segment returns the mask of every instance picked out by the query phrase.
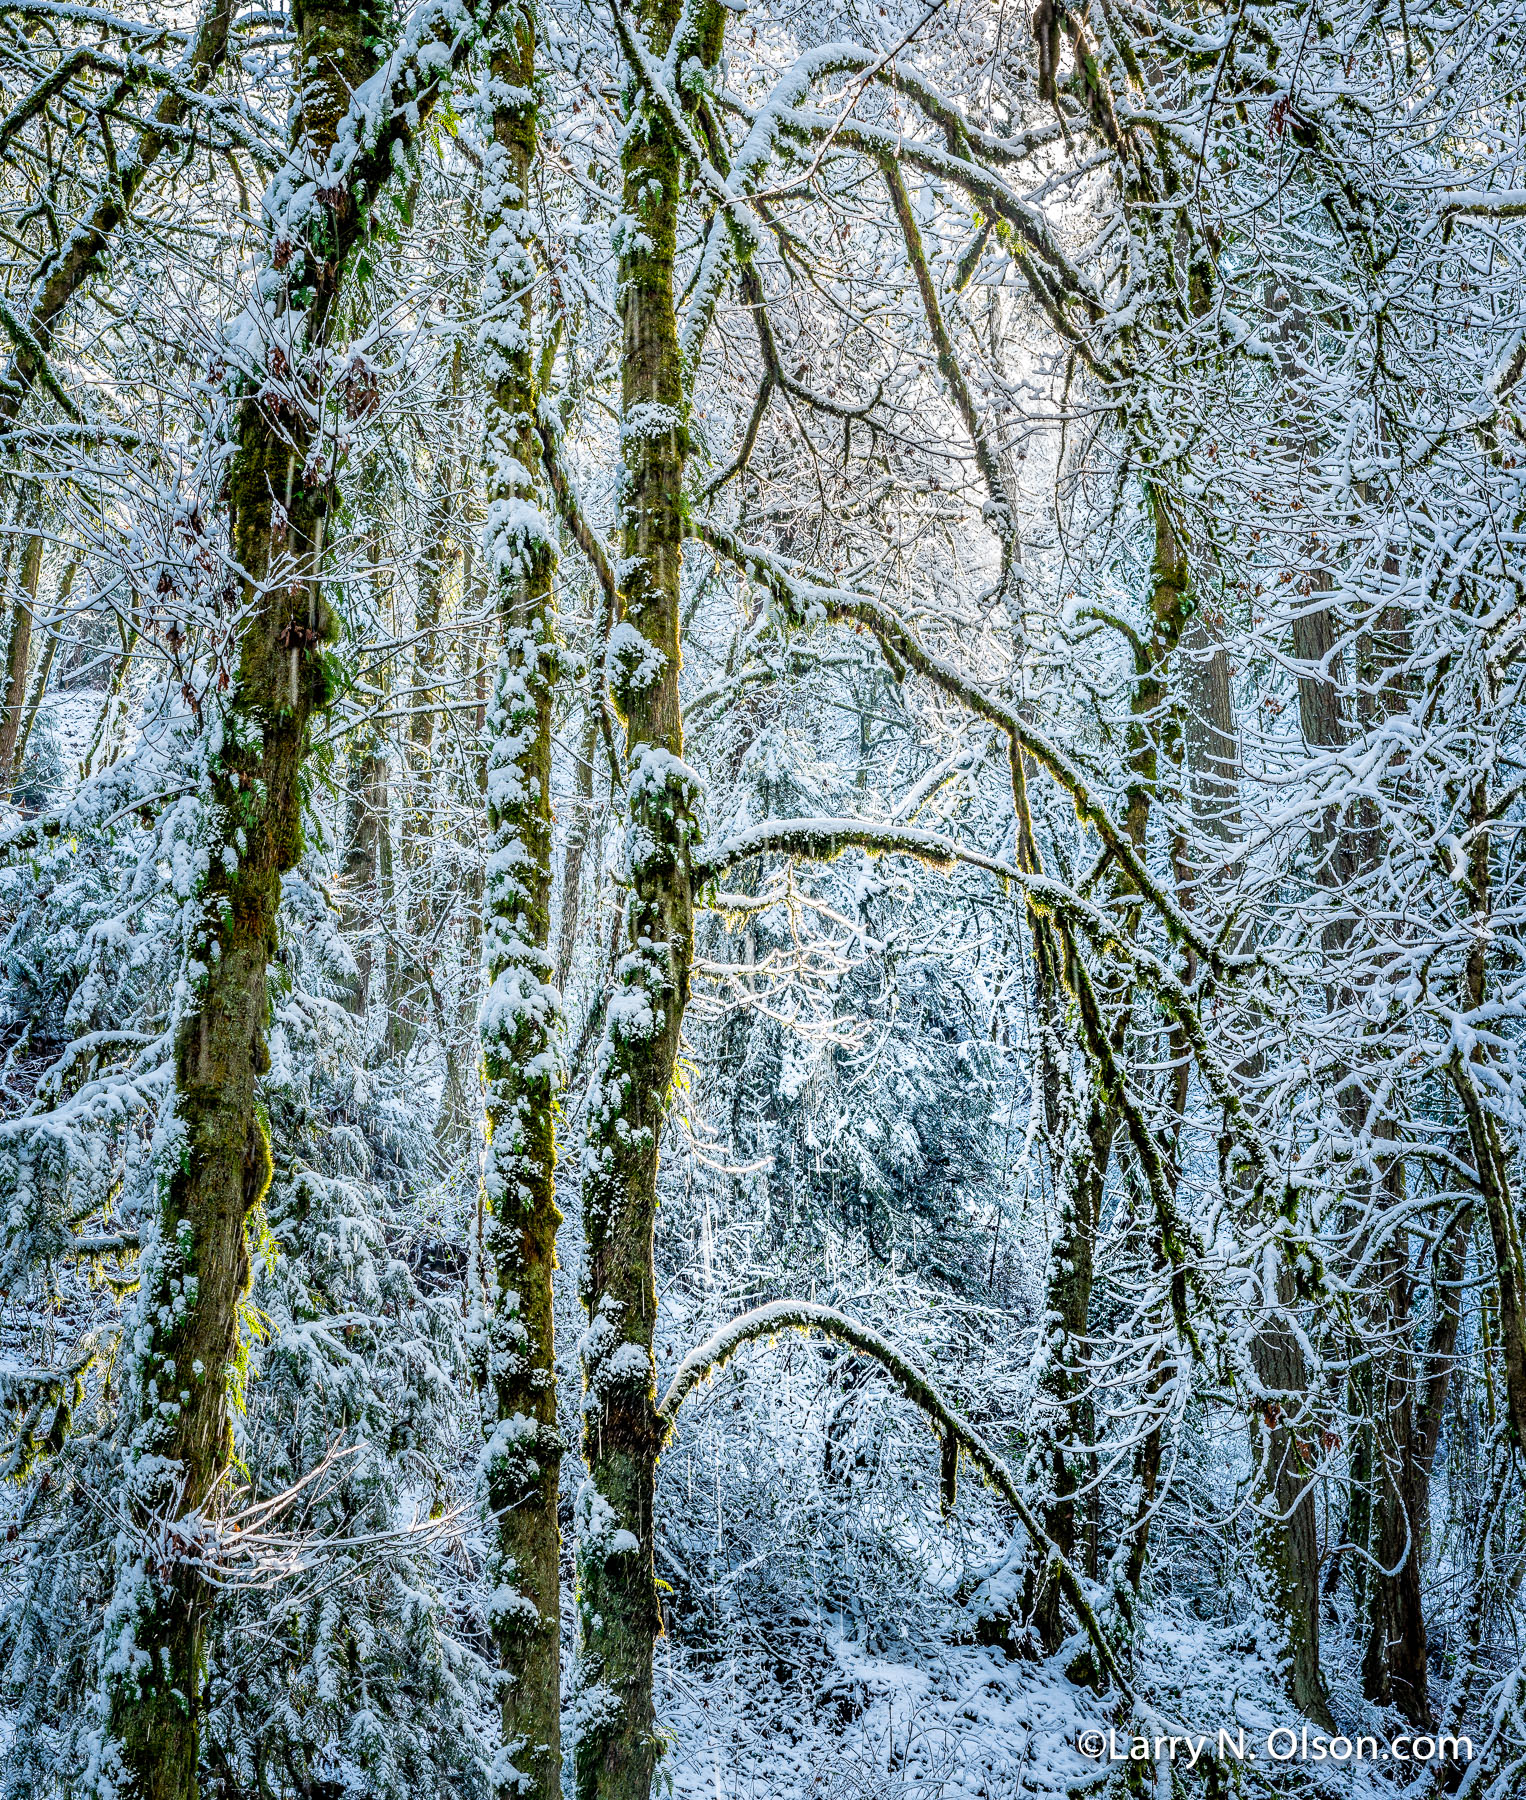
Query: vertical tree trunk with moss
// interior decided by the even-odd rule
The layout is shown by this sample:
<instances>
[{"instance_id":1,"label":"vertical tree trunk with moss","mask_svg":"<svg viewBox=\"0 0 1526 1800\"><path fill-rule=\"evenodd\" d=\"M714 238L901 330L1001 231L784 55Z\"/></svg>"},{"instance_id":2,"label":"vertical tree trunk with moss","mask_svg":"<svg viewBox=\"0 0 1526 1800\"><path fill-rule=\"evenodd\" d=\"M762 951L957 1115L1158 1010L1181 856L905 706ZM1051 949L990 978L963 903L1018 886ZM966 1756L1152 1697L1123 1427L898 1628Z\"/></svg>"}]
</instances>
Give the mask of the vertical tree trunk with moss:
<instances>
[{"instance_id":1,"label":"vertical tree trunk with moss","mask_svg":"<svg viewBox=\"0 0 1526 1800\"><path fill-rule=\"evenodd\" d=\"M584 1445L589 1477L578 1499L578 1550L581 1659L575 1762L579 1800L648 1800L658 1751L653 1714L653 1656L662 1624L653 1561L653 1495L662 1430L656 1414L652 1346L656 1304L653 1247L659 1144L689 988L694 933L690 867L699 783L683 761L680 701L680 569L688 415L674 304L674 263L682 170L676 134L636 84L622 152L623 193L617 245L623 326L620 514L623 615L611 638L611 685L626 728L629 770L626 842L627 932L589 1098L583 1193L585 1239ZM706 3L689 15L690 44L670 44L681 14L678 0L640 0L634 20L653 54L683 68L691 57L710 70L719 58L724 12Z\"/></svg>"},{"instance_id":2,"label":"vertical tree trunk with moss","mask_svg":"<svg viewBox=\"0 0 1526 1800\"><path fill-rule=\"evenodd\" d=\"M189 1534L232 1458L230 1396L240 1378L239 1312L250 1274L246 1222L268 1186L272 1162L255 1086L267 1067L268 963L274 953L281 878L301 851L301 778L312 714L330 698L325 644L334 626L317 577L329 489L280 422L270 396L256 393L242 402L230 479L231 538L250 612L220 739L207 769L208 863L189 946L191 995L175 1041L175 1143L165 1161L158 1236L145 1255L132 1381L137 1404L129 1474L130 1498L140 1517L184 1518ZM120 1574L112 1608L130 1632L132 1654L110 1679L111 1727L131 1784L143 1800L184 1800L197 1792L198 1717L207 1590L190 1558L156 1571L134 1566ZM375 68L374 25L364 4L301 9L297 50L305 76L297 132L321 168L354 89ZM318 219L303 258L302 284L314 290L305 323L308 348L325 340L340 273ZM354 197L341 191L332 211L354 206Z\"/></svg>"},{"instance_id":3,"label":"vertical tree trunk with moss","mask_svg":"<svg viewBox=\"0 0 1526 1800\"><path fill-rule=\"evenodd\" d=\"M489 984L480 1023L487 1087L483 1312L477 1335L488 1407L482 1475L493 1529L491 1623L503 1676L502 1739L493 1777L499 1794L557 1800L561 1790L558 1482L561 1451L557 1428L552 1299L558 1213L554 1188L560 998L550 981L551 807L551 711L556 668L553 598L555 530L537 502L536 388L530 331L534 268L527 248L529 179L536 148L535 12L527 4L507 12L490 60L491 142L484 171L488 251L481 336L490 387L486 409L488 501L482 544L503 624L503 647L488 715L487 800L490 842L485 881L484 953Z\"/></svg>"},{"instance_id":4,"label":"vertical tree trunk with moss","mask_svg":"<svg viewBox=\"0 0 1526 1800\"><path fill-rule=\"evenodd\" d=\"M381 730L373 719L362 724L352 739L348 760L345 846L341 866L341 916L346 932L355 942L356 973L345 997L350 1011L363 1018L374 996L378 938L381 942L384 978L387 958L385 929L379 933L373 928L378 910L385 917L390 897L390 882L383 877L390 864L390 809L387 759ZM381 987L386 998L385 978Z\"/></svg>"},{"instance_id":5,"label":"vertical tree trunk with moss","mask_svg":"<svg viewBox=\"0 0 1526 1800\"><path fill-rule=\"evenodd\" d=\"M206 868L188 925L185 1002L175 1036L175 1110L160 1135L160 1215L143 1253L136 1332L129 1337L125 1497L143 1547L122 1557L102 1636L112 1648L105 1675L109 1727L100 1778L142 1800L195 1800L204 1636L210 1592L199 1570L195 1547L233 1454L230 1406L242 1377L240 1314L249 1278L248 1221L268 1185L272 1160L256 1087L267 1066L268 985L282 875L300 855L303 784L312 721L330 702L332 617L319 579L335 472L316 453L337 396L323 391L325 357L347 261L394 159L475 35L470 15L434 8L413 26L426 46L384 96L380 127L332 161L352 95L376 70L388 21L380 0L308 0L294 11L296 66L304 72L295 116L293 160L306 178L277 193L264 312L284 348L245 376L227 487L232 551L242 572L245 624L233 686L205 756Z\"/></svg>"},{"instance_id":6,"label":"vertical tree trunk with moss","mask_svg":"<svg viewBox=\"0 0 1526 1800\"><path fill-rule=\"evenodd\" d=\"M1078 1527L1074 1494L1087 1469L1086 1447L1095 1435L1088 1338L1096 1236L1118 1117L1118 1095L1105 1091L1101 1068L1121 1063L1131 1014L1126 994L1114 994L1110 1027L1082 1013L1069 1032L1061 1029L1067 998L1076 999L1075 949L1050 922L1029 911L1038 970L1036 1011L1046 1047L1040 1065L1051 1070L1045 1084L1050 1131L1065 1140L1065 1159L1056 1174L1058 1216L1046 1281L1045 1336L1039 1349L1038 1418L1053 1443L1045 1462L1051 1492L1041 1513L1047 1533L1069 1558L1075 1549ZM1149 596L1151 636L1134 640L1135 666L1128 745L1130 774L1125 825L1132 847L1145 856L1158 770L1159 739L1169 664L1192 608L1188 566L1165 496L1153 483L1146 489L1155 544ZM1033 1615L1045 1648L1052 1651L1063 1639L1059 1584L1050 1573L1036 1591ZM1148 1503L1138 1517L1125 1565L1128 1607L1144 1571ZM1153 1488L1161 1446L1154 1430L1142 1444L1134 1471L1141 1495ZM1069 1077L1071 1033L1081 1038L1091 1068L1084 1089ZM1040 872L1030 824L1022 826L1018 839L1019 865ZM1128 936L1138 929L1142 908L1138 900L1124 907ZM1014 767L1014 792L1026 820L1021 769Z\"/></svg>"},{"instance_id":7,"label":"vertical tree trunk with moss","mask_svg":"<svg viewBox=\"0 0 1526 1800\"><path fill-rule=\"evenodd\" d=\"M5 635L3 677L4 683L3 708L0 712L0 794L9 797L19 772L16 753L25 709L32 631L42 560L43 538L35 533L26 539L20 561L19 579L11 603L8 629Z\"/></svg>"}]
</instances>

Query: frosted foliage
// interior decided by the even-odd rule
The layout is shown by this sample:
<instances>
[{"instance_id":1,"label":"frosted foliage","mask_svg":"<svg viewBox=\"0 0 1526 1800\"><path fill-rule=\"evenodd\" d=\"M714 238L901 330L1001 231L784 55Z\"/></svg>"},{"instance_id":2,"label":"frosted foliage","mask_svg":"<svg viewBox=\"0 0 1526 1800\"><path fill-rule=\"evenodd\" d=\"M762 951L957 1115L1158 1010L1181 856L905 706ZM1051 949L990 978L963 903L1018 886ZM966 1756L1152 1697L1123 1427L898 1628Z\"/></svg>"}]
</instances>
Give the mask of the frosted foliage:
<instances>
[{"instance_id":1,"label":"frosted foliage","mask_svg":"<svg viewBox=\"0 0 1526 1800\"><path fill-rule=\"evenodd\" d=\"M1142 1795L1513 1800L1526 1784L1526 1326L1522 708L1526 199L1519 103L1526 16L1514 0L1444 8L1307 0L1236 6L501 5L477 0L261 8L7 0L0 46L0 1800L130 1800L158 1623L198 1659L167 1799L553 1800L516 1717L561 1709L566 1792L632 1800L610 1744L663 1745L651 1790L712 1800ZM1453 1761L1161 1758L1154 1739L1303 1728L1349 1740L1467 1739ZM175 1434L197 1394L220 1433L195 1496ZM1076 1747L1091 1723L1151 1738L1149 1758L1099 1764ZM221 1030L253 1087L208 1070Z\"/></svg>"}]
</instances>

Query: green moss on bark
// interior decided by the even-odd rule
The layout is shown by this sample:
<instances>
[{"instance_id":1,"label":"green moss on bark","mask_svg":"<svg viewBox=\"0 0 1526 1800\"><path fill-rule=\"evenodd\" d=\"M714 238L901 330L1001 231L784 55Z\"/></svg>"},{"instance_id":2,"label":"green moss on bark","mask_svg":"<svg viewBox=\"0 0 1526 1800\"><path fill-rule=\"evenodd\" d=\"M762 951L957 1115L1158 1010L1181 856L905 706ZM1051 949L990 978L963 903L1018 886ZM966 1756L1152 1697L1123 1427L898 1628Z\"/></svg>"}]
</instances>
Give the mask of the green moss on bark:
<instances>
[{"instance_id":1,"label":"green moss on bark","mask_svg":"<svg viewBox=\"0 0 1526 1800\"><path fill-rule=\"evenodd\" d=\"M493 1530L491 1624L504 1682L496 1779L500 1793L556 1800L561 1794L559 1469L552 1292L558 1212L555 1195L559 998L550 982L551 806L551 720L556 668L554 593L555 551L550 524L537 505L536 383L530 336L532 284L525 207L537 143L534 12L526 5L508 14L492 55L492 143L486 166L485 228L493 251L484 294L483 340L493 378L487 411L489 509L484 551L495 581L505 642L488 721L487 797L491 845L485 885L484 951L490 986L482 1026L487 1108L484 1370L489 1441L484 1478Z\"/></svg>"},{"instance_id":2,"label":"green moss on bark","mask_svg":"<svg viewBox=\"0 0 1526 1800\"><path fill-rule=\"evenodd\" d=\"M672 286L682 170L679 143L661 111L633 84L633 117L624 141L619 277L623 324L621 526L624 647L616 662L615 697L626 726L629 766L627 937L590 1105L583 1196L586 1254L583 1295L591 1323L585 1339L584 1451L590 1478L580 1499L578 1568L581 1659L575 1768L579 1800L648 1800L660 1746L653 1712L653 1655L662 1622L653 1561L655 1467L662 1434L656 1411L652 1347L656 1300L652 1254L660 1138L688 994L693 945L692 869L695 785L682 759L679 591L689 426ZM665 54L681 13L675 0L643 0L636 20L655 54ZM702 5L691 22L693 44L676 47L710 64L719 56L724 16L719 6Z\"/></svg>"},{"instance_id":3,"label":"green moss on bark","mask_svg":"<svg viewBox=\"0 0 1526 1800\"><path fill-rule=\"evenodd\" d=\"M304 772L312 721L331 701L332 678L324 646L336 633L320 580L330 472L307 460L318 433L273 384L242 403L227 493L232 547L241 569L247 617L218 753L209 762L207 865L189 951L193 994L177 1030L174 1054L178 1152L162 1183L158 1239L146 1255L134 1365L136 1407L130 1446L129 1494L147 1541L167 1548L118 1580L132 1658L109 1682L109 1723L130 1788L144 1800L196 1800L204 1629L211 1593L186 1548L233 1457L230 1405L240 1377L239 1313L249 1280L248 1222L269 1183L272 1157L255 1090L268 1065L269 977L283 873L300 857ZM354 90L377 67L380 33L372 4L309 4L296 12L298 64L306 69L297 129L313 158L326 157ZM308 349L326 342L346 258L360 225L357 186L331 194L302 245L289 292L307 294L302 336Z\"/></svg>"}]
</instances>

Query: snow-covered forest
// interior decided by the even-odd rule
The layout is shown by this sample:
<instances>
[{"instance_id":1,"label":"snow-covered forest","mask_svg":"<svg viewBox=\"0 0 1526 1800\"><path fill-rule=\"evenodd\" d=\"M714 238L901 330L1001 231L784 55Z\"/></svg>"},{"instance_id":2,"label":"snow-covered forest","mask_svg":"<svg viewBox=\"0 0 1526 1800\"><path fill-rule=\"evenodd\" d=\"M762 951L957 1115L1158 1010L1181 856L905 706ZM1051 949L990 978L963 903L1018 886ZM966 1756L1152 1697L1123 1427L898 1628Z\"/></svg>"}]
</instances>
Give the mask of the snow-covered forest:
<instances>
[{"instance_id":1,"label":"snow-covered forest","mask_svg":"<svg viewBox=\"0 0 1526 1800\"><path fill-rule=\"evenodd\" d=\"M1526 597L1526 0L0 0L0 1800L807 1800L1015 1800L1020 1796L1520 1796L1526 1775Z\"/></svg>"}]
</instances>

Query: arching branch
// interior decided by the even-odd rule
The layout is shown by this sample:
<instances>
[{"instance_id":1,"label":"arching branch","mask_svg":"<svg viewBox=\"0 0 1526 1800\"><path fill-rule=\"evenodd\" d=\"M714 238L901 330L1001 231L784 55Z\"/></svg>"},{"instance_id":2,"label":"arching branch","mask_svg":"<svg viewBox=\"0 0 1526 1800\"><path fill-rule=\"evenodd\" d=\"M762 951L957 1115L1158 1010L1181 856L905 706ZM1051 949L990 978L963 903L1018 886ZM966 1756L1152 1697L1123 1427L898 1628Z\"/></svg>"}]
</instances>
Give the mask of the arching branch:
<instances>
[{"instance_id":1,"label":"arching branch","mask_svg":"<svg viewBox=\"0 0 1526 1800\"><path fill-rule=\"evenodd\" d=\"M937 1425L944 1444L942 1487L946 1497L951 1443L971 1461L1011 1507L1034 1544L1046 1546L1049 1563L1097 1653L1099 1663L1130 1701L1134 1697L1075 1569L1049 1537L1021 1493L1007 1464L946 1401L921 1370L878 1333L832 1308L806 1301L777 1301L739 1316L685 1356L660 1403L658 1419L670 1431L685 1398L747 1343L788 1330L812 1331L846 1344L879 1362L909 1401Z\"/></svg>"},{"instance_id":2,"label":"arching branch","mask_svg":"<svg viewBox=\"0 0 1526 1800\"><path fill-rule=\"evenodd\" d=\"M1023 881L1020 870L949 838L919 828L848 817L804 816L769 820L744 828L696 854L692 863L695 889L739 863L757 855L780 854L829 861L851 848L861 848L872 854L902 854L937 868L948 868L962 861L1012 880Z\"/></svg>"},{"instance_id":3,"label":"arching branch","mask_svg":"<svg viewBox=\"0 0 1526 1800\"><path fill-rule=\"evenodd\" d=\"M794 623L807 625L828 619L860 625L874 635L892 664L913 671L998 728L1009 740L1048 772L1068 794L1079 818L1094 828L1140 894L1148 900L1170 935L1187 946L1220 978L1232 967L1253 963L1256 959L1226 956L1220 945L1208 941L1194 922L1155 879L1081 766L1057 744L1044 737L1022 713L927 647L904 619L882 601L838 584L762 547L744 543L726 528L710 520L696 521L692 531L713 553L733 563L771 591Z\"/></svg>"}]
</instances>

